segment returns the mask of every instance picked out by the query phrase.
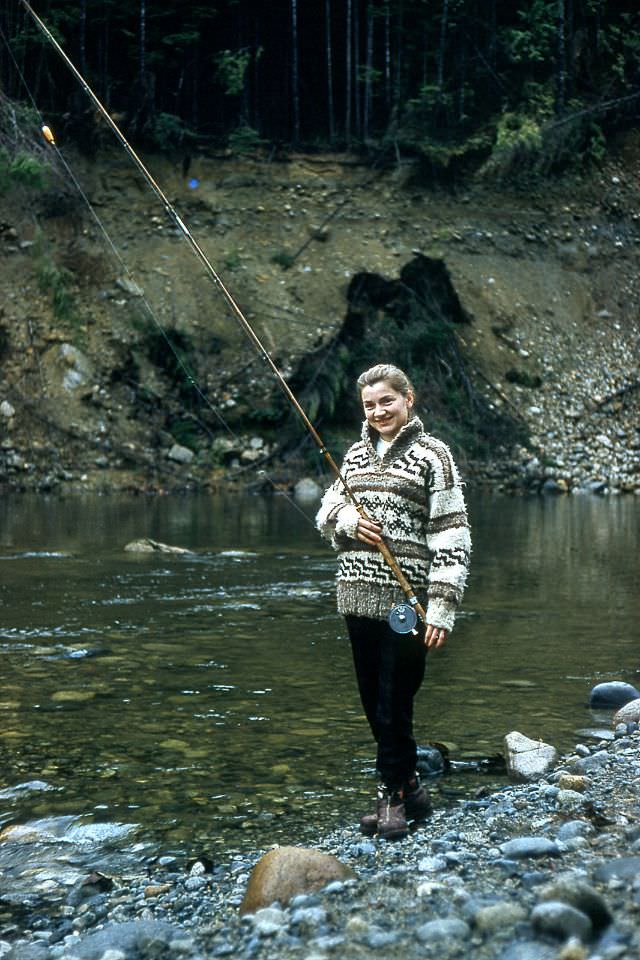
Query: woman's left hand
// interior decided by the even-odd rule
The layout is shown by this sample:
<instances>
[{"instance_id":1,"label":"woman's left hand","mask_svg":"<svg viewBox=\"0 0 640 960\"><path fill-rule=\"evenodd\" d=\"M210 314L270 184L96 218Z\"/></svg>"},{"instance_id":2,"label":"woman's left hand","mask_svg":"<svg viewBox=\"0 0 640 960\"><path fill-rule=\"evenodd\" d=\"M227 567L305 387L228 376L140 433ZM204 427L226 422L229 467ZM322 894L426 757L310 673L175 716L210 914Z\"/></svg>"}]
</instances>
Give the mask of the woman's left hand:
<instances>
[{"instance_id":1,"label":"woman's left hand","mask_svg":"<svg viewBox=\"0 0 640 960\"><path fill-rule=\"evenodd\" d=\"M438 648L443 646L447 637L447 630L443 628L439 628L431 624L428 624L426 629L425 638L425 646L428 648Z\"/></svg>"}]
</instances>

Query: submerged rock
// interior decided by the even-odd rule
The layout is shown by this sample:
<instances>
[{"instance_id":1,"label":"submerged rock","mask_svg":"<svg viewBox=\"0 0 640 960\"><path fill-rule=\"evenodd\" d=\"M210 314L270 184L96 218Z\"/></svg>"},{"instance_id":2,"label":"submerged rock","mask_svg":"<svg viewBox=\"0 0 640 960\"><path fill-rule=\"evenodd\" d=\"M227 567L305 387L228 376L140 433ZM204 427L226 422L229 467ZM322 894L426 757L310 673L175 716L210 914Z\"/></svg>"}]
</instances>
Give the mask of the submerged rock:
<instances>
[{"instance_id":1,"label":"submerged rock","mask_svg":"<svg viewBox=\"0 0 640 960\"><path fill-rule=\"evenodd\" d=\"M284 846L272 850L260 859L252 871L247 889L240 908L241 914L253 913L276 902L286 904L297 895L318 890L333 881L346 879L353 876L353 871L340 862L336 857L310 848Z\"/></svg>"},{"instance_id":2,"label":"submerged rock","mask_svg":"<svg viewBox=\"0 0 640 960\"><path fill-rule=\"evenodd\" d=\"M129 542L124 548L125 552L151 553L155 552L178 555L189 555L193 553L189 549L165 544L154 540L150 538L141 538L141 539Z\"/></svg>"},{"instance_id":3,"label":"submerged rock","mask_svg":"<svg viewBox=\"0 0 640 960\"><path fill-rule=\"evenodd\" d=\"M628 683L620 681L611 681L598 684L591 690L589 701L590 708L614 708L623 706L633 700L640 698L640 692L635 687Z\"/></svg>"}]
</instances>

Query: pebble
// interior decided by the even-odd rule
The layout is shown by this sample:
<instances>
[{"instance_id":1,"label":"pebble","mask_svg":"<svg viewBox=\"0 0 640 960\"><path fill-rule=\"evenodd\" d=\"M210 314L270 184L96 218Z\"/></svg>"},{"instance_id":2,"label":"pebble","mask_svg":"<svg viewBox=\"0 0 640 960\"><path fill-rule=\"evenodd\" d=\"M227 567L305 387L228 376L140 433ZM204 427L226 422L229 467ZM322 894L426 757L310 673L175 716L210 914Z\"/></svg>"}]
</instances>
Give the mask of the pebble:
<instances>
[{"instance_id":1,"label":"pebble","mask_svg":"<svg viewBox=\"0 0 640 960\"><path fill-rule=\"evenodd\" d=\"M417 928L416 933L416 937L421 943L428 944L443 941L449 941L464 940L468 939L471 933L469 925L464 921L458 918L444 918L426 922Z\"/></svg>"},{"instance_id":2,"label":"pebble","mask_svg":"<svg viewBox=\"0 0 640 960\"><path fill-rule=\"evenodd\" d=\"M560 850L555 842L546 837L519 837L501 844L500 849L501 853L506 857L515 859L548 857L556 857L560 855Z\"/></svg>"},{"instance_id":3,"label":"pebble","mask_svg":"<svg viewBox=\"0 0 640 960\"><path fill-rule=\"evenodd\" d=\"M592 933L592 925L590 920L584 913L565 903L558 901L548 901L535 907L531 915L531 924L536 931L563 939L571 937L576 937L583 941L589 940Z\"/></svg>"},{"instance_id":4,"label":"pebble","mask_svg":"<svg viewBox=\"0 0 640 960\"><path fill-rule=\"evenodd\" d=\"M134 878L120 879L110 889L92 894L86 902L71 888L61 913L53 887L51 915L34 899L35 924L26 923L9 934L0 927L0 959L21 960L109 960L107 951L142 960L159 957L201 960L230 956L243 960L328 960L376 954L394 956L473 956L474 960L612 960L638 954L637 911L640 900L640 855L632 855L632 845L640 839L640 831L627 815L640 804L640 734L632 731L622 742L600 743L588 757L597 761L577 796L606 817L606 832L596 830L586 815L567 818L558 784L584 774L569 773L579 751L561 759L561 767L539 782L510 785L478 801L436 811L428 823L397 843L367 840L368 854L362 855L363 840L355 823L318 838L317 849L335 856L355 871L356 880L334 882L314 893L296 896L289 905L273 904L243 918L237 913L252 868L264 851L237 857L228 868L218 864L211 873L193 869L173 854L160 858ZM597 935L597 947L584 951Z\"/></svg>"}]
</instances>

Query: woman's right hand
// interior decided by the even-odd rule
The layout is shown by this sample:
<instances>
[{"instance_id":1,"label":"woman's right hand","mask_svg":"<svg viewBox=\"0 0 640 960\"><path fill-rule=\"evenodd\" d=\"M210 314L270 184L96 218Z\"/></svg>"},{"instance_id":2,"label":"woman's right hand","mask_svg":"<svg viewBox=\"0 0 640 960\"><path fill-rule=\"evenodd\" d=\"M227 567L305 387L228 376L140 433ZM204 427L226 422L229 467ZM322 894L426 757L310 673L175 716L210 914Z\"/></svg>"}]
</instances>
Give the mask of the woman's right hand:
<instances>
[{"instance_id":1,"label":"woman's right hand","mask_svg":"<svg viewBox=\"0 0 640 960\"><path fill-rule=\"evenodd\" d=\"M368 543L372 545L376 545L382 541L382 529L381 525L370 519L360 517L356 531L356 537L363 542Z\"/></svg>"}]
</instances>

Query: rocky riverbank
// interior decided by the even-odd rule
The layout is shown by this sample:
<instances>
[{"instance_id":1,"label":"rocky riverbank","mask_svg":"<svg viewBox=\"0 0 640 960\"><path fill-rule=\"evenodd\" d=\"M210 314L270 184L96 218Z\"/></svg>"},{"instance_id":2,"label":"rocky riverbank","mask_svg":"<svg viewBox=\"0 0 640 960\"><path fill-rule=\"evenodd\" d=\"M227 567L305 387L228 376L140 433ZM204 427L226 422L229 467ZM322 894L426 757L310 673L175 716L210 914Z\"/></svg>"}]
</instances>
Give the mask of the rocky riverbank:
<instances>
[{"instance_id":1,"label":"rocky riverbank","mask_svg":"<svg viewBox=\"0 0 640 960\"><path fill-rule=\"evenodd\" d=\"M13 960L130 960L137 958L183 958L201 960L225 956L267 958L358 958L379 954L389 958L469 956L483 960L602 960L640 957L640 880L640 736L635 722L617 725L615 735L596 731L540 781L512 786L462 802L458 808L440 811L401 843L363 839L355 825L339 828L317 841L317 848L338 858L353 871L353 878L332 882L318 892L300 895L286 906L274 905L241 917L239 911L252 868L263 852L239 858L224 866L202 859L186 864L171 856L155 858L136 874L114 879L95 873L66 891L51 878L31 911L30 923L0 930L0 957Z\"/></svg>"},{"instance_id":2,"label":"rocky riverbank","mask_svg":"<svg viewBox=\"0 0 640 960\"><path fill-rule=\"evenodd\" d=\"M410 362L426 384L421 412L426 424L453 446L467 480L511 492L640 492L640 382L638 378L639 145L630 135L596 172L517 188L472 180L447 193L423 182L419 165L409 159L373 178L367 164L348 156L290 156L286 161L210 156L194 158L195 190L183 178L180 164L154 157L159 177L221 271L285 376L303 391L315 383L310 410L337 456L358 423L345 366L327 374L337 354L370 339L395 362ZM0 490L69 493L129 490L147 493L261 484L264 467L276 486L290 486L307 473L324 482L299 424L288 433L276 380L252 352L176 229L167 225L138 185L125 157L102 152L98 158L71 157L93 207L126 254L115 262L91 214L70 187L7 195L0 237ZM414 292L435 327L409 347L403 338L404 301L353 303L353 281L367 276L370 293L397 291L419 260L427 269ZM451 327L455 361L437 362L429 335L442 332ZM340 340L350 313L362 327L348 347ZM379 341L375 318L399 332L397 341ZM511 425L507 433L485 428L492 416Z\"/></svg>"}]
</instances>

